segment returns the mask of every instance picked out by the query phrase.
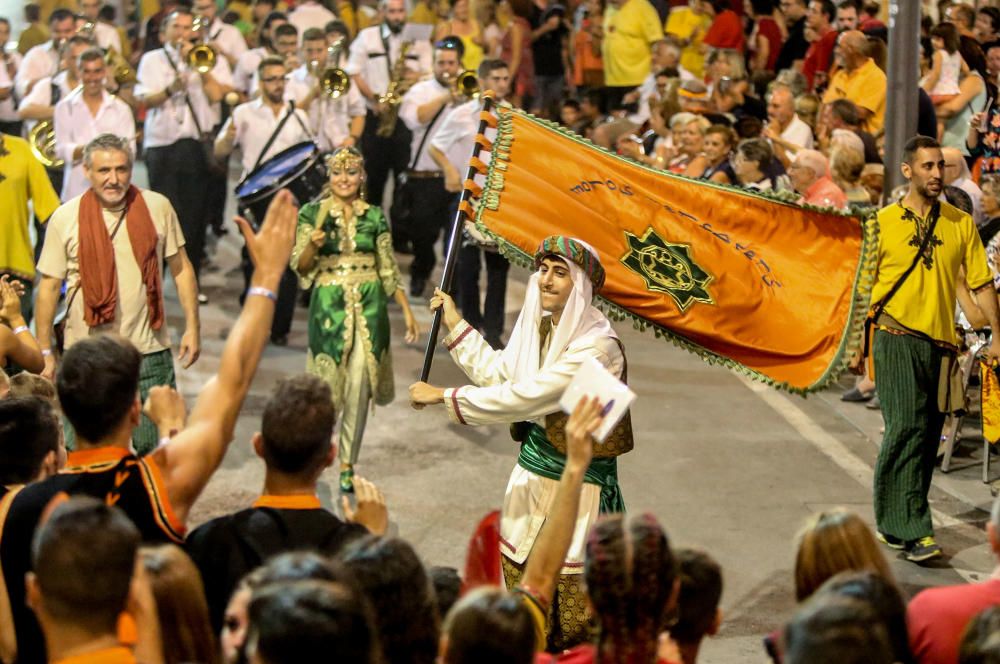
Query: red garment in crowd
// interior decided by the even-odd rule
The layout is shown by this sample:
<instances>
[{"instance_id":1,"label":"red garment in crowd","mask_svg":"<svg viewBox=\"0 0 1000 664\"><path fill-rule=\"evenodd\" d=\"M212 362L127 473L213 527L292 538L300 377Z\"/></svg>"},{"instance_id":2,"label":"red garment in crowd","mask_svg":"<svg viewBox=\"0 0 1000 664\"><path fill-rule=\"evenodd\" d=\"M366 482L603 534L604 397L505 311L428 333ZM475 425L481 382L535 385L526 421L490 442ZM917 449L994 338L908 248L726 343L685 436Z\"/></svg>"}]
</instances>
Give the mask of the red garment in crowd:
<instances>
[{"instance_id":1,"label":"red garment in crowd","mask_svg":"<svg viewBox=\"0 0 1000 664\"><path fill-rule=\"evenodd\" d=\"M523 37L521 48L521 57L519 65L511 83L511 88L514 94L522 98L536 93L534 82L535 70L534 66L533 53L531 46L531 25L524 17L514 16L511 23L501 41L501 59L507 63L512 63L513 47L513 41L512 34L515 28L515 24L520 27Z\"/></svg>"},{"instance_id":2,"label":"red garment in crowd","mask_svg":"<svg viewBox=\"0 0 1000 664\"><path fill-rule=\"evenodd\" d=\"M765 38L769 45L769 53L766 68L769 71L774 71L776 62L783 43L783 38L780 28L775 20L769 17L762 17L757 20L757 34Z\"/></svg>"},{"instance_id":3,"label":"red garment in crowd","mask_svg":"<svg viewBox=\"0 0 1000 664\"><path fill-rule=\"evenodd\" d=\"M841 188L828 176L821 176L807 189L803 196L799 199L799 203L809 204L820 207L830 207L838 209L844 209L847 205L847 199L845 194Z\"/></svg>"},{"instance_id":4,"label":"red garment in crowd","mask_svg":"<svg viewBox=\"0 0 1000 664\"><path fill-rule=\"evenodd\" d=\"M597 661L597 650L595 645L591 644L584 644L554 656L546 653L536 653L535 664L595 664ZM659 658L656 664L679 664L681 663Z\"/></svg>"},{"instance_id":5,"label":"red garment in crowd","mask_svg":"<svg viewBox=\"0 0 1000 664\"><path fill-rule=\"evenodd\" d=\"M910 602L907 608L907 623L911 649L918 664L953 664L957 661L960 641L968 622L983 609L1000 604L1000 579L995 578L985 582L954 586L929 588L918 593Z\"/></svg>"},{"instance_id":6,"label":"red garment in crowd","mask_svg":"<svg viewBox=\"0 0 1000 664\"><path fill-rule=\"evenodd\" d=\"M703 43L714 48L734 49L743 52L745 45L745 39L742 22L736 13L727 9L719 13L715 18L704 38Z\"/></svg>"},{"instance_id":7,"label":"red garment in crowd","mask_svg":"<svg viewBox=\"0 0 1000 664\"><path fill-rule=\"evenodd\" d=\"M830 70L837 38L839 33L831 29L816 41L811 44L805 55L802 72L806 78L809 88L813 88L816 82L816 74L821 72L827 74Z\"/></svg>"}]
</instances>

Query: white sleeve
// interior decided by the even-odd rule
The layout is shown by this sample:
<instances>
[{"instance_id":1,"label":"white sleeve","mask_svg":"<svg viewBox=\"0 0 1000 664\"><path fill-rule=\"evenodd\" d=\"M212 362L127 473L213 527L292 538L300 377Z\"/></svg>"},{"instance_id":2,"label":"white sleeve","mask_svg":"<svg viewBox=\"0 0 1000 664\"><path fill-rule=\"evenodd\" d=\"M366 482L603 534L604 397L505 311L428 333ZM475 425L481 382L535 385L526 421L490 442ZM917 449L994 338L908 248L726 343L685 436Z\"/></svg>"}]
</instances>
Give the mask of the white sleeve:
<instances>
[{"instance_id":1,"label":"white sleeve","mask_svg":"<svg viewBox=\"0 0 1000 664\"><path fill-rule=\"evenodd\" d=\"M232 57L237 59L248 50L247 44L239 30L234 26L226 24L221 30L219 37L220 45L227 54Z\"/></svg>"},{"instance_id":2,"label":"white sleeve","mask_svg":"<svg viewBox=\"0 0 1000 664\"><path fill-rule=\"evenodd\" d=\"M346 68L346 72L351 75L358 75L363 73L365 69L365 61L368 57L368 53L364 40L363 30L351 44L349 50L349 56Z\"/></svg>"},{"instance_id":3,"label":"white sleeve","mask_svg":"<svg viewBox=\"0 0 1000 664\"><path fill-rule=\"evenodd\" d=\"M238 60L233 72L233 83L236 88L243 92L247 91L250 83L250 79L253 73L257 69L253 65L254 53L247 51L239 56Z\"/></svg>"},{"instance_id":4,"label":"white sleeve","mask_svg":"<svg viewBox=\"0 0 1000 664\"><path fill-rule=\"evenodd\" d=\"M32 48L26 54L22 62L15 75L15 91L18 97L24 99L28 87L31 82L50 75L48 58L41 45Z\"/></svg>"},{"instance_id":5,"label":"white sleeve","mask_svg":"<svg viewBox=\"0 0 1000 664\"><path fill-rule=\"evenodd\" d=\"M135 95L155 94L166 89L176 76L164 59L162 50L145 53L140 60L137 70L137 82L135 90Z\"/></svg>"},{"instance_id":6,"label":"white sleeve","mask_svg":"<svg viewBox=\"0 0 1000 664\"><path fill-rule=\"evenodd\" d=\"M559 400L585 359L594 358L616 375L621 375L623 359L616 343L610 337L595 345L582 345L578 348L571 347L549 368L539 372L528 380L508 381L485 387L467 386L445 389L444 402L451 420L458 423L473 425L530 421L559 410Z\"/></svg>"},{"instance_id":7,"label":"white sleeve","mask_svg":"<svg viewBox=\"0 0 1000 664\"><path fill-rule=\"evenodd\" d=\"M461 107L451 109L447 112L430 142L432 146L444 153L446 153L452 144L456 142L462 138L462 122L458 121Z\"/></svg>"},{"instance_id":8,"label":"white sleeve","mask_svg":"<svg viewBox=\"0 0 1000 664\"><path fill-rule=\"evenodd\" d=\"M233 78L231 69L228 61L225 57L216 58L216 63L211 72L212 77L220 84L226 86L233 86Z\"/></svg>"},{"instance_id":9,"label":"white sleeve","mask_svg":"<svg viewBox=\"0 0 1000 664\"><path fill-rule=\"evenodd\" d=\"M365 116L367 111L365 100L360 91L356 85L351 85L350 89L347 96L347 108L349 117Z\"/></svg>"},{"instance_id":10,"label":"white sleeve","mask_svg":"<svg viewBox=\"0 0 1000 664\"><path fill-rule=\"evenodd\" d=\"M55 107L54 118L54 128L56 144L56 154L65 161L67 168L72 168L73 158L73 154L77 146L72 140L73 133L72 120L69 104L67 99L63 99L58 102Z\"/></svg>"},{"instance_id":11,"label":"white sleeve","mask_svg":"<svg viewBox=\"0 0 1000 664\"><path fill-rule=\"evenodd\" d=\"M455 362L475 385L480 386L494 385L505 381L508 377L502 361L502 353L492 348L479 332L463 319L441 342L447 348Z\"/></svg>"},{"instance_id":12,"label":"white sleeve","mask_svg":"<svg viewBox=\"0 0 1000 664\"><path fill-rule=\"evenodd\" d=\"M422 126L417 117L417 108L425 102L421 88L412 88L403 97L399 109L399 117L411 131Z\"/></svg>"},{"instance_id":13,"label":"white sleeve","mask_svg":"<svg viewBox=\"0 0 1000 664\"><path fill-rule=\"evenodd\" d=\"M18 111L22 110L32 105L36 105L47 106L51 105L52 94L51 91L51 77L46 76L38 80L38 81L29 93L23 97L18 105Z\"/></svg>"}]
</instances>

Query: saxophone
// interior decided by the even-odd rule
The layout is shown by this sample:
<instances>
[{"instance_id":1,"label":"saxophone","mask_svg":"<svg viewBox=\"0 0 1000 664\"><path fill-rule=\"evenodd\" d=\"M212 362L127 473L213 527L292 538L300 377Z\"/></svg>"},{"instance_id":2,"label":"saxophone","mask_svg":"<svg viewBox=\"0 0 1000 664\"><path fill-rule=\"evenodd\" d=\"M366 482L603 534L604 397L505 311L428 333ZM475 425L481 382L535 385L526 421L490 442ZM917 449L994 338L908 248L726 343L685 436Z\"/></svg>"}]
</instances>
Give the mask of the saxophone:
<instances>
[{"instance_id":1,"label":"saxophone","mask_svg":"<svg viewBox=\"0 0 1000 664\"><path fill-rule=\"evenodd\" d=\"M406 56L413 42L402 42L398 57L393 66L391 78L386 92L378 97L379 104L386 104L386 109L379 117L379 124L376 132L377 136L385 138L392 136L398 121L399 107L403 96L411 85L403 79L406 72Z\"/></svg>"}]
</instances>

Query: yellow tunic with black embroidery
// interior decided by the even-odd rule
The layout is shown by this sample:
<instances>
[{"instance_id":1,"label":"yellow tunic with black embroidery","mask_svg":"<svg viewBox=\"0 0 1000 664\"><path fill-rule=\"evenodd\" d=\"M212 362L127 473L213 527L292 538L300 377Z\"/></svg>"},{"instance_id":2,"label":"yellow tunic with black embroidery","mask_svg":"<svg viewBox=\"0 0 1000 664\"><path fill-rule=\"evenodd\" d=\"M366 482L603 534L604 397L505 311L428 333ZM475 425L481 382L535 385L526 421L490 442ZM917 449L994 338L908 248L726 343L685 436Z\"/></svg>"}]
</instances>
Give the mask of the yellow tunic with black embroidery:
<instances>
[{"instance_id":1,"label":"yellow tunic with black embroidery","mask_svg":"<svg viewBox=\"0 0 1000 664\"><path fill-rule=\"evenodd\" d=\"M300 209L296 243L290 262L304 288L313 287L309 310L307 371L324 379L332 388L334 405L339 409L343 407L348 376L348 359L353 352L364 351L366 372L374 402L380 406L391 402L394 396L393 372L389 344L390 333L387 302L400 285L399 271L392 250L390 231L382 210L359 199L351 205L353 213L349 219L340 202L331 197L305 205ZM299 259L316 228L327 232L326 240L319 249L312 269L304 273L298 270ZM355 338L363 339L364 349L355 348Z\"/></svg>"}]
</instances>

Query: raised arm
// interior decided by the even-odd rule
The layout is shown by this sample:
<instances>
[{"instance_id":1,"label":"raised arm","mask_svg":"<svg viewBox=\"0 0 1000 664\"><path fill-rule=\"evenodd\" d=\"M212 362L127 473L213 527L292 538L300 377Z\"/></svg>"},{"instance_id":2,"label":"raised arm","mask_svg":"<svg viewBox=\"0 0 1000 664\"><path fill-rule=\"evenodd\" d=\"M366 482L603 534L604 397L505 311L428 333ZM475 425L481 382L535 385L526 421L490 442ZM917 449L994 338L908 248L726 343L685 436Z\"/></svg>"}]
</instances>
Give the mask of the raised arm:
<instances>
[{"instance_id":1,"label":"raised arm","mask_svg":"<svg viewBox=\"0 0 1000 664\"><path fill-rule=\"evenodd\" d=\"M247 297L242 311L230 332L223 350L218 374L209 380L198 396L186 429L178 434L170 443L157 449L152 455L162 471L169 499L179 520L184 522L191 507L222 460L233 435L236 419L257 368L258 363L269 336L278 286L289 259L295 233L297 211L291 193L282 189L271 203L260 231L255 234L245 220L237 219L255 267L250 290L259 289Z\"/></svg>"}]
</instances>

